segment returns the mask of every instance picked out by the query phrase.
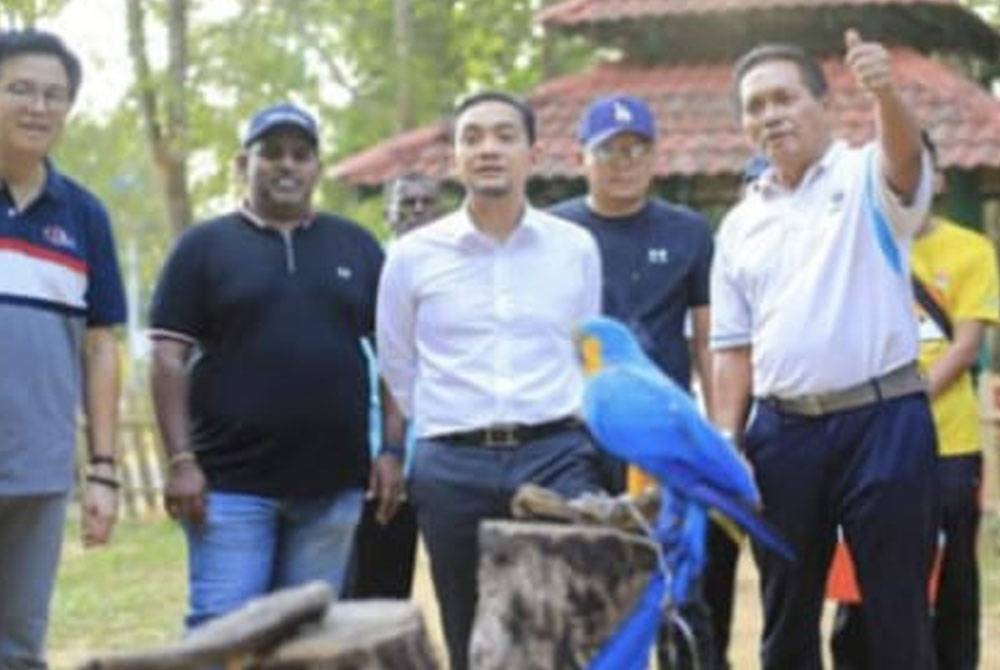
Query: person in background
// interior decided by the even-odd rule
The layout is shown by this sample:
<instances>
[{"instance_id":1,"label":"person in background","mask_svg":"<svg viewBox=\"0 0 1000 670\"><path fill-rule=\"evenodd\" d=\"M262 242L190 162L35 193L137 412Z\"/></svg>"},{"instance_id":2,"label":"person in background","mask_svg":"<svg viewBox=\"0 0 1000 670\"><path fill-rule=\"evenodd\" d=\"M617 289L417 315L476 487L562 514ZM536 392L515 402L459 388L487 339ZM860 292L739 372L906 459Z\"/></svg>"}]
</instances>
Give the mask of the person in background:
<instances>
[{"instance_id":1,"label":"person in background","mask_svg":"<svg viewBox=\"0 0 1000 670\"><path fill-rule=\"evenodd\" d=\"M920 341L920 366L927 378L938 442L937 480L940 509L939 527L944 539L933 612L935 650L938 670L973 670L979 666L980 587L976 544L981 513L982 451L978 405L972 374L988 328L1000 322L1000 289L995 247L987 237L942 217L928 216L918 232L911 254L911 268ZM839 606L830 647L836 667L841 670L863 670L876 667L868 659L862 605ZM933 157L934 147L928 142Z\"/></svg>"},{"instance_id":2,"label":"person in background","mask_svg":"<svg viewBox=\"0 0 1000 670\"><path fill-rule=\"evenodd\" d=\"M178 240L163 269L153 297L150 320L153 349L151 376L154 407L168 462L165 501L168 513L184 525L189 563L189 628L231 611L260 594L315 579L326 580L339 596L367 484L381 502L376 516L385 523L393 514L402 490L399 455L382 453L372 467L369 455L369 379L359 340L373 332L376 288L384 255L373 236L350 220L312 210L312 197L320 172L318 127L312 115L284 102L261 110L251 119L235 164L246 186L246 198L234 212L190 228Z\"/></svg>"},{"instance_id":3,"label":"person in background","mask_svg":"<svg viewBox=\"0 0 1000 670\"><path fill-rule=\"evenodd\" d=\"M581 116L579 127L580 158L589 189L586 195L557 204L549 210L552 214L576 223L595 237L601 256L603 272L603 312L627 324L650 359L682 388L689 390L693 367L697 373L706 407L710 404L711 388L708 343L709 315L709 274L713 249L710 225L703 216L687 208L649 196L656 159L657 128L653 114L646 102L635 96L617 94L594 99ZM710 617L705 604L698 595L681 612L697 636L702 667L715 667ZM626 468L624 463L602 452L607 477L605 488L616 494L626 489ZM685 318L690 314L691 338L685 336Z\"/></svg>"},{"instance_id":4,"label":"person in background","mask_svg":"<svg viewBox=\"0 0 1000 670\"><path fill-rule=\"evenodd\" d=\"M402 500L397 512L387 524L379 524L375 519L379 500L368 500L356 536L353 573L347 598L410 598L417 545L417 527L415 511L408 501ZM440 188L437 181L422 174L410 172L390 180L384 188L386 218L393 235L390 244L403 235L435 219L440 213ZM374 386L377 377L377 364L370 344L367 340L363 342L368 357ZM381 448L381 430L373 434L371 445L374 451ZM408 448L404 462L408 463L412 456ZM377 405L379 397L376 392L373 396L373 405ZM407 439L407 447L411 446L411 440Z\"/></svg>"},{"instance_id":5,"label":"person in background","mask_svg":"<svg viewBox=\"0 0 1000 670\"><path fill-rule=\"evenodd\" d=\"M98 198L59 170L48 156L58 141L81 82L82 71L77 57L52 33L30 30L0 32L0 332L0 632L0 668L43 668L50 604L64 531L67 505L74 478L77 409L82 405L86 421L88 469L82 489L82 535L86 547L108 543L116 518L119 482L116 477L115 438L119 392L119 351L115 330L126 318L125 298L108 214Z\"/></svg>"}]
</instances>

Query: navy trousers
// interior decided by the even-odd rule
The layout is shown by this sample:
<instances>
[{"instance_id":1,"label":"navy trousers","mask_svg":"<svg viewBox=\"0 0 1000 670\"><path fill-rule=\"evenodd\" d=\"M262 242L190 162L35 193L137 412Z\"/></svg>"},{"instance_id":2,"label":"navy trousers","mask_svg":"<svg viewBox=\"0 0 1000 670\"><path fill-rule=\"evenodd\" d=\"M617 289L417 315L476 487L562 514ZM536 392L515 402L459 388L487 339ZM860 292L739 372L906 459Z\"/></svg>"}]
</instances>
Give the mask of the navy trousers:
<instances>
[{"instance_id":1,"label":"navy trousers","mask_svg":"<svg viewBox=\"0 0 1000 670\"><path fill-rule=\"evenodd\" d=\"M452 670L466 670L472 626L477 602L478 529L481 520L509 518L511 497L522 484L531 483L546 487L566 497L574 497L584 492L600 490L601 478L597 452L585 430L570 430L512 448L461 446L431 439L417 440L409 482L411 499L416 509L418 526L427 548Z\"/></svg>"},{"instance_id":2,"label":"navy trousers","mask_svg":"<svg viewBox=\"0 0 1000 670\"><path fill-rule=\"evenodd\" d=\"M819 625L826 579L836 539L836 525L841 524L850 547L866 605L865 625L873 666L885 670L923 670L935 667L926 585L932 559L936 527L935 434L927 397L920 393L814 418L781 413L760 401L744 442L763 498L766 516L797 550L798 562L792 563L756 548L765 617L761 655L764 670L809 670L821 668Z\"/></svg>"},{"instance_id":3,"label":"navy trousers","mask_svg":"<svg viewBox=\"0 0 1000 670\"><path fill-rule=\"evenodd\" d=\"M728 649L731 631L736 570L739 553L739 545L714 521L709 523L709 528L707 536L706 566L701 580L704 600L710 612L715 661L713 666L702 666L715 670L729 670Z\"/></svg>"},{"instance_id":4,"label":"navy trousers","mask_svg":"<svg viewBox=\"0 0 1000 670\"><path fill-rule=\"evenodd\" d=\"M417 527L415 511L408 502L403 502L389 524L381 525L375 518L378 500L371 500L366 502L355 540L352 573L344 597L354 599L386 598L391 599L409 599L411 592L417 545Z\"/></svg>"},{"instance_id":5,"label":"navy trousers","mask_svg":"<svg viewBox=\"0 0 1000 670\"><path fill-rule=\"evenodd\" d=\"M980 612L978 566L976 554L976 543L980 518L979 490L982 473L982 456L976 455L940 458L937 465L938 491L940 503L940 528L945 540L933 619L935 648L939 670L976 670L979 662L979 632ZM875 670L868 656L862 606L838 606L831 645L836 670Z\"/></svg>"}]
</instances>

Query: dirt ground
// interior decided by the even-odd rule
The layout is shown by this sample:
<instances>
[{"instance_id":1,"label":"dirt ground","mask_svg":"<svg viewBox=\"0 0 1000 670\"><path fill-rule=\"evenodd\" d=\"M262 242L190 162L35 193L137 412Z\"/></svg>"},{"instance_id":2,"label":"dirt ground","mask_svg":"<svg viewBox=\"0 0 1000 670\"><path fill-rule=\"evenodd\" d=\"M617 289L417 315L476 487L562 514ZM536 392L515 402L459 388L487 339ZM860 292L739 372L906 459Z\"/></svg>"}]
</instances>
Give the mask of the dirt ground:
<instances>
[{"instance_id":1,"label":"dirt ground","mask_svg":"<svg viewBox=\"0 0 1000 670\"><path fill-rule=\"evenodd\" d=\"M761 621L756 570L748 552L744 551L740 556L737 578L737 590L729 658L733 670L751 670L759 667L758 652ZM440 659L445 659L443 640L439 623L437 605L429 575L429 569L426 554L421 546L419 555L414 588L414 598L424 613L431 637L438 648ZM982 649L981 668L1000 668L1000 603L994 602L989 607L985 607L982 623ZM1000 595L1000 561L995 560L990 563L992 569L983 573L983 589ZM1000 553L1000 542L995 534L984 533L984 543L996 545L984 550ZM823 621L824 639L827 639L832 617L832 606L828 605ZM827 657L826 667L832 667Z\"/></svg>"}]
</instances>

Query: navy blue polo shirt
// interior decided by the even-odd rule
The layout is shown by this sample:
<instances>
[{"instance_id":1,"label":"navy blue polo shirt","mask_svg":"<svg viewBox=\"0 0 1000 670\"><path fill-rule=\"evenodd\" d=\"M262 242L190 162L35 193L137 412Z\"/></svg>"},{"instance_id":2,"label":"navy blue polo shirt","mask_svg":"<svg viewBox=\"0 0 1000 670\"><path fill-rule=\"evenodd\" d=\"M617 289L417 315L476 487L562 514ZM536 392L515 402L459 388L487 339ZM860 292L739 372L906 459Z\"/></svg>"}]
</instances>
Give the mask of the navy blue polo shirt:
<instances>
[{"instance_id":1,"label":"navy blue polo shirt","mask_svg":"<svg viewBox=\"0 0 1000 670\"><path fill-rule=\"evenodd\" d=\"M360 339L373 333L377 284L383 258L379 243L366 231L349 220L322 214L287 233L258 225L239 212L191 228L180 237L163 270L152 301L150 324L152 337L176 338L197 345L190 375L190 406L193 448L213 490L281 497L312 497L332 494L348 486L366 486L368 473L369 381Z\"/></svg>"},{"instance_id":2,"label":"navy blue polo shirt","mask_svg":"<svg viewBox=\"0 0 1000 670\"><path fill-rule=\"evenodd\" d=\"M77 411L81 403L83 338L87 327L112 326L126 321L125 297L107 213L96 197L46 162L46 180L38 197L19 212L7 187L0 182L0 496L65 492L72 484Z\"/></svg>"},{"instance_id":3,"label":"navy blue polo shirt","mask_svg":"<svg viewBox=\"0 0 1000 670\"><path fill-rule=\"evenodd\" d=\"M587 205L585 196L557 204L550 209L551 213L581 225L595 237L601 254L603 271L603 312L628 324L648 356L681 387L689 388L691 373L690 353L684 331L685 316L689 308L708 305L709 299L709 278L713 244L708 220L692 210L651 198L640 211L630 216L610 218L595 213Z\"/></svg>"}]
</instances>

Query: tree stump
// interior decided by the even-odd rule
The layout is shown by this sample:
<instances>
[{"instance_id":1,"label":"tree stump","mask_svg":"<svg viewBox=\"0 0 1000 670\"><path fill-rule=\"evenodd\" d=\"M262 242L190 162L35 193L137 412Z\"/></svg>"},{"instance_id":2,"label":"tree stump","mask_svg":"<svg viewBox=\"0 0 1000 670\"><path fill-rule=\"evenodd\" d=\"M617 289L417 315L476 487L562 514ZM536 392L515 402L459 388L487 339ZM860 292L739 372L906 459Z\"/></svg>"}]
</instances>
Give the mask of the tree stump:
<instances>
[{"instance_id":1,"label":"tree stump","mask_svg":"<svg viewBox=\"0 0 1000 670\"><path fill-rule=\"evenodd\" d=\"M645 538L609 528L510 521L486 521L480 527L479 597L471 645L471 666L477 670L547 670L585 667L637 602L657 561L653 544Z\"/></svg>"},{"instance_id":2,"label":"tree stump","mask_svg":"<svg viewBox=\"0 0 1000 670\"><path fill-rule=\"evenodd\" d=\"M269 670L437 670L440 666L431 646L420 612L412 602L393 600L368 600L364 601L348 601L331 605L323 622L319 627L283 644L255 667Z\"/></svg>"}]
</instances>

